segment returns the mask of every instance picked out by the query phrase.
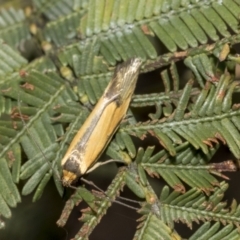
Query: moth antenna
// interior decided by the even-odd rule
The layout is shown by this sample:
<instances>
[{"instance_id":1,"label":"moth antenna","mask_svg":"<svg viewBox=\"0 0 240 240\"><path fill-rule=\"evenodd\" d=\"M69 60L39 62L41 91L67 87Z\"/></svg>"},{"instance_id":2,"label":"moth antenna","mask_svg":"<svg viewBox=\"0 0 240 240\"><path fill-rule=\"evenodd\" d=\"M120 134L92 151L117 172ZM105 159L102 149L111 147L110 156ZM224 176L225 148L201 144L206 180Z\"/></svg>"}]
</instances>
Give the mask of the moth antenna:
<instances>
[{"instance_id":1,"label":"moth antenna","mask_svg":"<svg viewBox=\"0 0 240 240\"><path fill-rule=\"evenodd\" d=\"M81 180L85 183L92 186L105 195L105 197L107 197L110 201L124 206L137 211L138 210L140 209L138 208L136 208L127 204L124 203L117 200L111 200L105 192L105 191L100 188L91 181L89 181L82 177ZM136 203L140 205L140 201L137 201L123 197L119 196L116 198L120 199L134 203Z\"/></svg>"},{"instance_id":2,"label":"moth antenna","mask_svg":"<svg viewBox=\"0 0 240 240\"><path fill-rule=\"evenodd\" d=\"M68 234L69 236L68 232L65 227L62 227L62 228L65 232L66 233L65 240L69 239L68 238Z\"/></svg>"},{"instance_id":3,"label":"moth antenna","mask_svg":"<svg viewBox=\"0 0 240 240\"><path fill-rule=\"evenodd\" d=\"M120 196L116 197L122 200L134 203L141 204L141 203L142 202L131 199Z\"/></svg>"},{"instance_id":4,"label":"moth antenna","mask_svg":"<svg viewBox=\"0 0 240 240\"><path fill-rule=\"evenodd\" d=\"M112 200L108 197L107 197L109 200L110 201L118 204L126 207L133 210L137 211L141 208L132 207L134 206L129 205L117 200Z\"/></svg>"}]
</instances>

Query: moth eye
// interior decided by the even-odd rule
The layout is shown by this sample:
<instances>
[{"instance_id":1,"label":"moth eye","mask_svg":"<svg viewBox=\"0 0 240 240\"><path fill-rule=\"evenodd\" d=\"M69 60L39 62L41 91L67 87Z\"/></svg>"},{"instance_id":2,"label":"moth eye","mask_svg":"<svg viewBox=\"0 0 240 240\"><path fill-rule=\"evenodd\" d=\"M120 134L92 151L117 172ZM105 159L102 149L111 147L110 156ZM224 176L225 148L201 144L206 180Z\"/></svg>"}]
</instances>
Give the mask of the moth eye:
<instances>
[{"instance_id":1,"label":"moth eye","mask_svg":"<svg viewBox=\"0 0 240 240\"><path fill-rule=\"evenodd\" d=\"M80 171L80 166L78 162L71 158L69 158L65 163L63 167L64 170L71 172L77 175L77 176L81 176L82 175Z\"/></svg>"}]
</instances>

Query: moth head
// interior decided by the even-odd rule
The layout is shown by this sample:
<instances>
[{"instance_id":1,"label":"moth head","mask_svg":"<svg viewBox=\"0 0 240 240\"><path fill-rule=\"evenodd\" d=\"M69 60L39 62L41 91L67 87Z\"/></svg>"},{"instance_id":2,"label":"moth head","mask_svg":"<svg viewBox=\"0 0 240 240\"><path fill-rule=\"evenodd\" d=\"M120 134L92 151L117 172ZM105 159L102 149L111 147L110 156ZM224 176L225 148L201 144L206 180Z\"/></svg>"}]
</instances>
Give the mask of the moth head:
<instances>
[{"instance_id":1,"label":"moth head","mask_svg":"<svg viewBox=\"0 0 240 240\"><path fill-rule=\"evenodd\" d=\"M76 160L76 159L69 157L63 166L63 171L62 182L64 186L68 186L70 185L80 177L81 177L82 174L80 170L80 166L79 161Z\"/></svg>"},{"instance_id":2,"label":"moth head","mask_svg":"<svg viewBox=\"0 0 240 240\"><path fill-rule=\"evenodd\" d=\"M63 169L62 184L67 187L71 185L75 180L76 182L77 176L77 175L71 172L64 170Z\"/></svg>"}]
</instances>

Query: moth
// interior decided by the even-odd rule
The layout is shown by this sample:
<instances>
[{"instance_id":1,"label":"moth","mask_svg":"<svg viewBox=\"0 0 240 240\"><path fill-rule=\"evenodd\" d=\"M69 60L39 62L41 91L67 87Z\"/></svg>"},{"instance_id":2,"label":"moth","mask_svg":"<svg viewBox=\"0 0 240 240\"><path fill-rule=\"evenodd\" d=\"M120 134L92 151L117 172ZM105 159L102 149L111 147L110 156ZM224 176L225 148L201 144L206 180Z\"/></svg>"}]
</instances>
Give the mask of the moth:
<instances>
[{"instance_id":1,"label":"moth","mask_svg":"<svg viewBox=\"0 0 240 240\"><path fill-rule=\"evenodd\" d=\"M74 180L86 173L99 157L104 150L119 126L119 124L125 116L131 100L136 84L142 62L140 58L136 58L128 60L124 63L117 66L113 77L93 110L75 136L70 145L64 157L61 162L63 173L62 179L61 181L64 186L75 188L71 184ZM33 137L25 122L24 117L21 111L20 102L20 94L18 94L18 108L20 117L24 127L26 128L28 134L47 162L47 158L37 141ZM115 200L113 201L132 209L138 210L138 209L124 203ZM101 192L104 192L93 183L86 180L84 182L93 186ZM135 202L134 200L130 200L119 196L119 198L128 201Z\"/></svg>"},{"instance_id":2,"label":"moth","mask_svg":"<svg viewBox=\"0 0 240 240\"><path fill-rule=\"evenodd\" d=\"M68 186L88 171L89 168L97 161L101 154L107 146L112 137L116 131L120 123L125 116L129 106L135 88L142 62L140 58L133 58L117 66L113 76L100 99L86 120L73 139L66 153L61 162L61 164L63 171L62 181L63 185Z\"/></svg>"}]
</instances>

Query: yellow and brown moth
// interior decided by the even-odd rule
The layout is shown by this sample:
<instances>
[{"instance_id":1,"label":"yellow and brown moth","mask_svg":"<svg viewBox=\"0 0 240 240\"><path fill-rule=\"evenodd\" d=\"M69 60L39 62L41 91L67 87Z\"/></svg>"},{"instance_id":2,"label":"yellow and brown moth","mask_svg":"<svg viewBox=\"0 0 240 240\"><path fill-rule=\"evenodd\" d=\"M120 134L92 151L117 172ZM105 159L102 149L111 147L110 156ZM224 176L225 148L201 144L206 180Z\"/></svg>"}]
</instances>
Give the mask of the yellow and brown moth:
<instances>
[{"instance_id":1,"label":"yellow and brown moth","mask_svg":"<svg viewBox=\"0 0 240 240\"><path fill-rule=\"evenodd\" d=\"M62 181L65 186L71 185L71 183L86 172L100 156L116 131L120 123L125 116L131 100L133 92L134 92L140 69L142 62L138 57L127 61L122 64L118 65L112 78L106 89L94 108L86 120L73 139L66 153L61 162L61 165L63 169L63 174Z\"/></svg>"}]
</instances>

